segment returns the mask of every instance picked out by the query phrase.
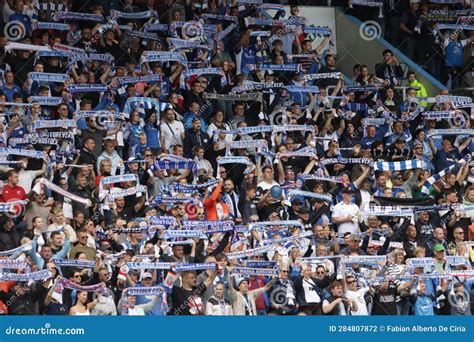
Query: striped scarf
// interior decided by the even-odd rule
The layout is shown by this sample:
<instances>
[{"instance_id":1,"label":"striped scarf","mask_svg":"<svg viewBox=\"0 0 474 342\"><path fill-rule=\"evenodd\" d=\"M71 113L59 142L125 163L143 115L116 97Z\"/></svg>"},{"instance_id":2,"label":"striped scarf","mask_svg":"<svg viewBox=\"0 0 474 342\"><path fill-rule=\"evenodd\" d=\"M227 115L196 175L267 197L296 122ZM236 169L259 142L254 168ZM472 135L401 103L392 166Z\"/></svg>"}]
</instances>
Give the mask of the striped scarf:
<instances>
[{"instance_id":1,"label":"striped scarf","mask_svg":"<svg viewBox=\"0 0 474 342\"><path fill-rule=\"evenodd\" d=\"M379 170L388 171L401 171L415 169L422 169L426 167L424 161L418 160L408 160L406 161L388 162L382 161L378 161L374 163L374 169L375 171Z\"/></svg>"}]
</instances>

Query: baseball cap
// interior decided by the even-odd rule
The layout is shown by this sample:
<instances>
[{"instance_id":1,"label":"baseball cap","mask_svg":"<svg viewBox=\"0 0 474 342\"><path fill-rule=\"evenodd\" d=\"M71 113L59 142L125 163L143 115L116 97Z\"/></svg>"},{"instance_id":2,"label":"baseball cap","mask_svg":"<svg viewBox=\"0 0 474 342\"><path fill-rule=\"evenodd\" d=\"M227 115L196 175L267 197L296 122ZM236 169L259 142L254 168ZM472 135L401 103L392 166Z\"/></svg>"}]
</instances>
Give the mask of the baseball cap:
<instances>
[{"instance_id":1,"label":"baseball cap","mask_svg":"<svg viewBox=\"0 0 474 342\"><path fill-rule=\"evenodd\" d=\"M142 279L152 278L153 277L151 273L149 272L144 272L142 276Z\"/></svg>"},{"instance_id":2,"label":"baseball cap","mask_svg":"<svg viewBox=\"0 0 474 342\"><path fill-rule=\"evenodd\" d=\"M441 244L436 244L433 249L435 251L433 252L438 252L445 251L445 247Z\"/></svg>"}]
</instances>

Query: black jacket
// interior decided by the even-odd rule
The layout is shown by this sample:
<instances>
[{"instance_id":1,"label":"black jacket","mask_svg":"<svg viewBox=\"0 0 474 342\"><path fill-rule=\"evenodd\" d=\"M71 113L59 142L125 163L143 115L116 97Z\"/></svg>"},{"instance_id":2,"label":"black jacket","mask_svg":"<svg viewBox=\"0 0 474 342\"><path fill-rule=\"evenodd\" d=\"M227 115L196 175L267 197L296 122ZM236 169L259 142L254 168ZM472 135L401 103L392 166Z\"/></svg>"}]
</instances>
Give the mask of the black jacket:
<instances>
[{"instance_id":1,"label":"black jacket","mask_svg":"<svg viewBox=\"0 0 474 342\"><path fill-rule=\"evenodd\" d=\"M13 249L20 246L20 241L22 236L13 228L12 229L8 231L2 227L1 229L0 227L0 251L5 251Z\"/></svg>"}]
</instances>

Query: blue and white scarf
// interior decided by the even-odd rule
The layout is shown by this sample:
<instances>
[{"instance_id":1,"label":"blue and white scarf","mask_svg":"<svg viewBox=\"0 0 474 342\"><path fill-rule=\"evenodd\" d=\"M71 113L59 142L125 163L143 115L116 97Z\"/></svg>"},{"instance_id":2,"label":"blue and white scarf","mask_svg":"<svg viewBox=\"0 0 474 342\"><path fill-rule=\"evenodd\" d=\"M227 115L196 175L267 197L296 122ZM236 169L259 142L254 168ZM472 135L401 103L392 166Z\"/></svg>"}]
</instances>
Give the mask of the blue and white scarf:
<instances>
[{"instance_id":1,"label":"blue and white scarf","mask_svg":"<svg viewBox=\"0 0 474 342\"><path fill-rule=\"evenodd\" d=\"M425 168L425 164L424 161L420 160L405 160L407 161L388 162L382 161L378 161L374 163L374 169L375 171L379 170L388 171L401 171L415 169L421 169Z\"/></svg>"},{"instance_id":2,"label":"blue and white scarf","mask_svg":"<svg viewBox=\"0 0 474 342\"><path fill-rule=\"evenodd\" d=\"M203 93L203 98L206 99L214 100L229 101L251 101L262 102L263 98L261 93L255 93L233 94L221 94L207 93Z\"/></svg>"},{"instance_id":3,"label":"blue and white scarf","mask_svg":"<svg viewBox=\"0 0 474 342\"><path fill-rule=\"evenodd\" d=\"M176 61L180 63L185 67L187 68L187 62L188 64L187 58L179 53L175 52L163 51L145 51L142 56L140 62L140 64L153 62L165 62Z\"/></svg>"},{"instance_id":4,"label":"blue and white scarf","mask_svg":"<svg viewBox=\"0 0 474 342\"><path fill-rule=\"evenodd\" d=\"M315 193L307 191L299 190L292 190L289 194L289 196L295 197L293 196L299 196L311 198L318 200L325 201L331 203L332 203L332 197L329 195Z\"/></svg>"},{"instance_id":5,"label":"blue and white scarf","mask_svg":"<svg viewBox=\"0 0 474 342\"><path fill-rule=\"evenodd\" d=\"M198 226L200 230L209 230L213 228L213 227L220 228L225 228L225 232L234 229L234 225L233 221L222 221L218 220L214 221L204 221L186 220L188 221L183 221L182 224L184 229L194 229Z\"/></svg>"},{"instance_id":6,"label":"blue and white scarf","mask_svg":"<svg viewBox=\"0 0 474 342\"><path fill-rule=\"evenodd\" d=\"M448 24L438 23L435 27L439 30L447 29L448 30L474 30L474 25L470 25L454 24Z\"/></svg>"},{"instance_id":7,"label":"blue and white scarf","mask_svg":"<svg viewBox=\"0 0 474 342\"><path fill-rule=\"evenodd\" d=\"M44 178L41 178L39 182L33 187L33 191L37 193L39 193L41 185L45 186L46 188L74 201L81 203L87 207L91 207L92 203L90 199L87 199L69 192L65 190L59 186L48 180Z\"/></svg>"},{"instance_id":8,"label":"blue and white scarf","mask_svg":"<svg viewBox=\"0 0 474 342\"><path fill-rule=\"evenodd\" d=\"M129 296L156 296L160 295L165 292L166 292L165 288L161 286L156 286L152 287L139 287L127 288L127 290L126 294Z\"/></svg>"},{"instance_id":9,"label":"blue and white scarf","mask_svg":"<svg viewBox=\"0 0 474 342\"><path fill-rule=\"evenodd\" d=\"M58 97L40 96L32 96L29 98L29 102L32 103L37 103L44 106L57 106L63 102L62 97Z\"/></svg>"},{"instance_id":10,"label":"blue and white scarf","mask_svg":"<svg viewBox=\"0 0 474 342\"><path fill-rule=\"evenodd\" d=\"M162 75L156 74L149 74L151 75L135 76L131 76L121 77L117 78L117 83L121 86L128 84L134 84L144 82L151 84L155 83L159 83L162 81L161 76Z\"/></svg>"},{"instance_id":11,"label":"blue and white scarf","mask_svg":"<svg viewBox=\"0 0 474 342\"><path fill-rule=\"evenodd\" d=\"M215 269L217 264L213 263L196 263L194 264L178 264L176 265L172 268L174 272L178 272L191 271L200 270Z\"/></svg>"},{"instance_id":12,"label":"blue and white scarf","mask_svg":"<svg viewBox=\"0 0 474 342\"><path fill-rule=\"evenodd\" d=\"M108 90L108 86L105 84L72 84L68 85L67 90L71 93L75 93L94 92L105 92Z\"/></svg>"},{"instance_id":13,"label":"blue and white scarf","mask_svg":"<svg viewBox=\"0 0 474 342\"><path fill-rule=\"evenodd\" d=\"M368 158L329 158L321 161L322 166L323 165L342 164L355 164L372 165L372 160Z\"/></svg>"},{"instance_id":14,"label":"blue and white scarf","mask_svg":"<svg viewBox=\"0 0 474 342\"><path fill-rule=\"evenodd\" d=\"M38 120L34 122L33 123L32 127L33 131L40 129L49 128L76 128L76 120L67 119L65 120Z\"/></svg>"},{"instance_id":15,"label":"blue and white scarf","mask_svg":"<svg viewBox=\"0 0 474 342\"><path fill-rule=\"evenodd\" d=\"M32 249L32 245L31 242L28 243L13 249L4 251L0 251L0 256L8 256L16 254L20 254L24 252L30 251Z\"/></svg>"},{"instance_id":16,"label":"blue and white scarf","mask_svg":"<svg viewBox=\"0 0 474 342\"><path fill-rule=\"evenodd\" d=\"M341 77L341 73L339 72L332 72L330 73L309 74L305 75L304 74L303 79L306 81L314 80L327 79L338 79Z\"/></svg>"},{"instance_id":17,"label":"blue and white scarf","mask_svg":"<svg viewBox=\"0 0 474 342\"><path fill-rule=\"evenodd\" d=\"M430 120L436 120L449 119L453 118L456 114L456 112L454 111L426 111L421 114L423 115L425 119Z\"/></svg>"},{"instance_id":18,"label":"blue and white scarf","mask_svg":"<svg viewBox=\"0 0 474 342\"><path fill-rule=\"evenodd\" d=\"M249 229L252 230L256 228L271 226L275 226L294 227L298 227L302 228L303 227L301 222L297 220L280 220L276 221L265 221L249 223Z\"/></svg>"},{"instance_id":19,"label":"blue and white scarf","mask_svg":"<svg viewBox=\"0 0 474 342\"><path fill-rule=\"evenodd\" d=\"M178 161L158 160L160 161L156 161L150 166L149 170L152 172L159 170L182 169L196 170L196 162L191 160L187 161Z\"/></svg>"},{"instance_id":20,"label":"blue and white scarf","mask_svg":"<svg viewBox=\"0 0 474 342\"><path fill-rule=\"evenodd\" d=\"M49 51L38 51L35 55L35 59L39 58L40 57L50 57L65 58L69 58L71 54L71 52L69 51L55 51L51 50Z\"/></svg>"},{"instance_id":21,"label":"blue and white scarf","mask_svg":"<svg viewBox=\"0 0 474 342\"><path fill-rule=\"evenodd\" d=\"M69 259L53 259L52 261L56 266L63 267L68 267L89 268L93 268L95 267L95 263L96 262L87 260Z\"/></svg>"},{"instance_id":22,"label":"blue and white scarf","mask_svg":"<svg viewBox=\"0 0 474 342\"><path fill-rule=\"evenodd\" d=\"M20 149L12 148L0 148L0 155L11 155L24 156L26 157L40 159L44 157L44 153L43 151L31 150Z\"/></svg>"},{"instance_id":23,"label":"blue and white scarf","mask_svg":"<svg viewBox=\"0 0 474 342\"><path fill-rule=\"evenodd\" d=\"M176 225L177 221L177 220L175 217L171 216L151 216L150 218L150 222L155 225L172 226Z\"/></svg>"},{"instance_id":24,"label":"blue and white scarf","mask_svg":"<svg viewBox=\"0 0 474 342\"><path fill-rule=\"evenodd\" d=\"M67 20L78 21L90 21L102 23L104 22L104 17L100 14L84 13L65 11L58 11L53 14L52 19L55 21Z\"/></svg>"},{"instance_id":25,"label":"blue and white scarf","mask_svg":"<svg viewBox=\"0 0 474 342\"><path fill-rule=\"evenodd\" d=\"M83 62L91 60L92 61L98 61L105 62L112 65L114 64L114 58L111 54L107 53L106 54L94 53L75 53L70 56L70 59L68 64L68 68L78 62Z\"/></svg>"},{"instance_id":26,"label":"blue and white scarf","mask_svg":"<svg viewBox=\"0 0 474 342\"><path fill-rule=\"evenodd\" d=\"M403 209L381 210L377 210L377 208L370 208L370 210L363 210L362 213L365 217L376 216L380 216L401 217L412 217L414 214L412 210L410 209Z\"/></svg>"},{"instance_id":27,"label":"blue and white scarf","mask_svg":"<svg viewBox=\"0 0 474 342\"><path fill-rule=\"evenodd\" d=\"M301 71L301 64L280 64L282 65L276 64L246 64L247 68L252 71L288 71L297 72Z\"/></svg>"},{"instance_id":28,"label":"blue and white scarf","mask_svg":"<svg viewBox=\"0 0 474 342\"><path fill-rule=\"evenodd\" d=\"M244 277L252 276L256 276L260 275L265 276L279 276L279 270L277 269L260 268L240 267L236 267L231 270L230 275L230 276L237 275L246 276Z\"/></svg>"},{"instance_id":29,"label":"blue and white scarf","mask_svg":"<svg viewBox=\"0 0 474 342\"><path fill-rule=\"evenodd\" d=\"M167 40L172 50L176 48L198 48L201 44L200 42L195 40L191 40L175 38L167 38Z\"/></svg>"},{"instance_id":30,"label":"blue and white scarf","mask_svg":"<svg viewBox=\"0 0 474 342\"><path fill-rule=\"evenodd\" d=\"M101 193L99 197L105 196L106 200L110 202L115 200L119 198L124 198L128 196L134 195L138 195L135 197L141 197L143 193L147 196L148 195L147 191L147 187L143 185L139 185L134 187L133 187L112 192L113 193Z\"/></svg>"},{"instance_id":31,"label":"blue and white scarf","mask_svg":"<svg viewBox=\"0 0 474 342\"><path fill-rule=\"evenodd\" d=\"M276 20L274 19L267 19L250 17L246 17L244 20L247 27L250 26L254 25L259 26L271 26L275 27L277 26L304 25L305 23L305 19L300 17L294 17L287 19Z\"/></svg>"},{"instance_id":32,"label":"blue and white scarf","mask_svg":"<svg viewBox=\"0 0 474 342\"><path fill-rule=\"evenodd\" d=\"M177 197L167 196L159 195L161 196L156 196L152 201L151 205L154 206L162 204L168 204L185 203L189 203L200 204L200 200L195 198L189 197Z\"/></svg>"},{"instance_id":33,"label":"blue and white scarf","mask_svg":"<svg viewBox=\"0 0 474 342\"><path fill-rule=\"evenodd\" d=\"M315 86L286 86L286 88L289 92L294 93L319 93L319 87Z\"/></svg>"},{"instance_id":34,"label":"blue and white scarf","mask_svg":"<svg viewBox=\"0 0 474 342\"><path fill-rule=\"evenodd\" d=\"M201 18L208 19L214 19L218 21L231 21L235 23L238 23L238 18L237 16L221 15L209 13L203 13L205 14L201 14Z\"/></svg>"},{"instance_id":35,"label":"blue and white scarf","mask_svg":"<svg viewBox=\"0 0 474 342\"><path fill-rule=\"evenodd\" d=\"M472 98L467 96L459 96L443 95L439 95L435 97L437 103L450 102L461 102L472 103Z\"/></svg>"},{"instance_id":36,"label":"blue and white scarf","mask_svg":"<svg viewBox=\"0 0 474 342\"><path fill-rule=\"evenodd\" d=\"M247 83L241 86L237 86L233 88L232 87L231 93L240 93L249 91L274 89L279 88L283 88L285 87L283 83L282 82L274 83L269 83L253 82L251 83Z\"/></svg>"},{"instance_id":37,"label":"blue and white scarf","mask_svg":"<svg viewBox=\"0 0 474 342\"><path fill-rule=\"evenodd\" d=\"M123 12L116 10L112 9L110 10L111 18L114 19L118 18L131 19L144 19L154 17L158 17L158 15L155 11L151 10L139 12L129 13L131 12Z\"/></svg>"},{"instance_id":38,"label":"blue and white scarf","mask_svg":"<svg viewBox=\"0 0 474 342\"><path fill-rule=\"evenodd\" d=\"M223 73L223 69L220 67L216 67L214 68L207 68L191 69L187 70L184 74L184 77L188 78L189 77L196 75L220 75Z\"/></svg>"},{"instance_id":39,"label":"blue and white scarf","mask_svg":"<svg viewBox=\"0 0 474 342\"><path fill-rule=\"evenodd\" d=\"M348 256L344 257L343 262L346 264L355 264L374 265L379 265L379 263L385 263L387 260L387 256L383 255L384 256Z\"/></svg>"},{"instance_id":40,"label":"blue and white scarf","mask_svg":"<svg viewBox=\"0 0 474 342\"><path fill-rule=\"evenodd\" d=\"M360 92L377 92L379 87L371 85L367 85L365 86L348 86L344 89L346 93L350 93L355 92L353 93Z\"/></svg>"},{"instance_id":41,"label":"blue and white scarf","mask_svg":"<svg viewBox=\"0 0 474 342\"><path fill-rule=\"evenodd\" d=\"M151 269L166 270L171 269L171 268L174 264L175 263L161 262L126 262L125 266L131 269Z\"/></svg>"},{"instance_id":42,"label":"blue and white scarf","mask_svg":"<svg viewBox=\"0 0 474 342\"><path fill-rule=\"evenodd\" d=\"M198 230L167 230L162 238L166 240L180 238L190 238L207 239L207 237L202 231Z\"/></svg>"},{"instance_id":43,"label":"blue and white scarf","mask_svg":"<svg viewBox=\"0 0 474 342\"><path fill-rule=\"evenodd\" d=\"M26 261L22 260L1 259L0 259L0 268L7 269L25 269L28 267L28 263Z\"/></svg>"},{"instance_id":44,"label":"blue and white scarf","mask_svg":"<svg viewBox=\"0 0 474 342\"><path fill-rule=\"evenodd\" d=\"M454 164L442 170L438 173L431 176L427 179L422 187L421 192L422 193L426 195L429 195L430 188L433 184L441 179L447 173L452 171L459 166L458 164ZM466 161L467 157L460 159Z\"/></svg>"},{"instance_id":45,"label":"blue and white scarf","mask_svg":"<svg viewBox=\"0 0 474 342\"><path fill-rule=\"evenodd\" d=\"M143 28L144 32L152 31L156 31L163 32L169 31L169 25L167 24L156 23L150 24L152 23L146 23Z\"/></svg>"},{"instance_id":46,"label":"blue and white scarf","mask_svg":"<svg viewBox=\"0 0 474 342\"><path fill-rule=\"evenodd\" d=\"M313 232L309 231L308 231L301 234L295 236L291 236L283 238L275 239L264 240L263 243L265 244L269 244L276 243L283 244L289 241L292 241L305 238L313 235Z\"/></svg>"},{"instance_id":47,"label":"blue and white scarf","mask_svg":"<svg viewBox=\"0 0 474 342\"><path fill-rule=\"evenodd\" d=\"M226 144L227 152L230 152L231 149L241 149L256 148L257 150L264 149L268 149L268 143L266 140L260 139L258 140L253 140L233 141L229 142ZM230 153L225 153L228 154Z\"/></svg>"},{"instance_id":48,"label":"blue and white scarf","mask_svg":"<svg viewBox=\"0 0 474 342\"><path fill-rule=\"evenodd\" d=\"M430 130L432 131L427 134L427 138L429 138L435 136L444 136L459 135L463 135L474 136L474 129L470 128L472 129L436 129Z\"/></svg>"},{"instance_id":49,"label":"blue and white scarf","mask_svg":"<svg viewBox=\"0 0 474 342\"><path fill-rule=\"evenodd\" d=\"M321 35L330 36L332 33L331 29L328 27L324 27L311 25L309 26L305 25L303 28L304 33L306 34L310 34Z\"/></svg>"},{"instance_id":50,"label":"blue and white scarf","mask_svg":"<svg viewBox=\"0 0 474 342\"><path fill-rule=\"evenodd\" d=\"M199 184L183 184L179 183L175 184L171 187L174 192L188 192L190 193L199 191L201 189L205 189L215 185L218 183L218 180L212 180L205 183Z\"/></svg>"},{"instance_id":51,"label":"blue and white scarf","mask_svg":"<svg viewBox=\"0 0 474 342\"><path fill-rule=\"evenodd\" d=\"M29 75L33 81L46 82L56 82L61 83L65 82L68 78L67 74L46 73L35 72L31 72Z\"/></svg>"},{"instance_id":52,"label":"blue and white scarf","mask_svg":"<svg viewBox=\"0 0 474 342\"><path fill-rule=\"evenodd\" d=\"M102 117L111 117L118 118L122 115L120 114L121 113L104 110L98 110L84 111L80 110L82 111L77 111L74 115L74 117L78 119L81 118L86 118L95 117L93 118Z\"/></svg>"},{"instance_id":53,"label":"blue and white scarf","mask_svg":"<svg viewBox=\"0 0 474 342\"><path fill-rule=\"evenodd\" d=\"M344 183L343 178L341 177L334 176L330 176L311 174L303 174L299 176L298 175L296 182L296 186L300 188L302 187L305 181L310 180L319 180L332 182L339 183Z\"/></svg>"},{"instance_id":54,"label":"blue and white scarf","mask_svg":"<svg viewBox=\"0 0 474 342\"><path fill-rule=\"evenodd\" d=\"M63 23L45 22L33 22L31 25L31 29L34 30L40 29L41 30L50 30L48 29L63 31L69 31L70 29L70 25L68 24Z\"/></svg>"},{"instance_id":55,"label":"blue and white scarf","mask_svg":"<svg viewBox=\"0 0 474 342\"><path fill-rule=\"evenodd\" d=\"M258 268L269 267L274 268L277 264L277 262L275 261L269 261L253 260L249 260L245 262L245 267L252 268Z\"/></svg>"},{"instance_id":56,"label":"blue and white scarf","mask_svg":"<svg viewBox=\"0 0 474 342\"><path fill-rule=\"evenodd\" d=\"M27 273L17 274L19 273L0 273L0 281L13 281L20 282L35 281L44 280L52 277L52 275L50 271L46 269L47 270L42 270L37 272Z\"/></svg>"},{"instance_id":57,"label":"blue and white scarf","mask_svg":"<svg viewBox=\"0 0 474 342\"><path fill-rule=\"evenodd\" d=\"M250 166L254 165L253 164L248 157L242 156L225 156L220 158L217 161L219 165L230 164L235 164L233 163L240 164L244 164Z\"/></svg>"},{"instance_id":58,"label":"blue and white scarf","mask_svg":"<svg viewBox=\"0 0 474 342\"><path fill-rule=\"evenodd\" d=\"M100 188L102 189L104 185L111 184L126 182L134 182L132 181L138 182L139 180L137 174L133 174L129 173L131 174L126 174L114 176L108 176L101 179L100 184Z\"/></svg>"},{"instance_id":59,"label":"blue and white scarf","mask_svg":"<svg viewBox=\"0 0 474 342\"><path fill-rule=\"evenodd\" d=\"M265 246L252 249L248 249L248 250L230 253L226 253L228 260L247 258L252 256L259 255L266 253L274 249L275 249L275 245L268 245L270 246Z\"/></svg>"}]
</instances>

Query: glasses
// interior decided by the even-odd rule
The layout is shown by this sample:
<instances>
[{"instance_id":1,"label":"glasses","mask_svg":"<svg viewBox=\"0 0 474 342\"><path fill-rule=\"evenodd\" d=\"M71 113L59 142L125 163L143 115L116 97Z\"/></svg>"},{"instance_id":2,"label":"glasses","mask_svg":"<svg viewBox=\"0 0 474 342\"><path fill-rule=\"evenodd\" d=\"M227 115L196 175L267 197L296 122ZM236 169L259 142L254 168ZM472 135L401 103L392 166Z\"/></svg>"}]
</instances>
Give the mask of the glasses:
<instances>
[{"instance_id":1,"label":"glasses","mask_svg":"<svg viewBox=\"0 0 474 342\"><path fill-rule=\"evenodd\" d=\"M197 215L202 216L206 215L203 213L197 213Z\"/></svg>"},{"instance_id":2,"label":"glasses","mask_svg":"<svg viewBox=\"0 0 474 342\"><path fill-rule=\"evenodd\" d=\"M354 284L357 282L354 280L350 281L347 281L347 284Z\"/></svg>"},{"instance_id":3,"label":"glasses","mask_svg":"<svg viewBox=\"0 0 474 342\"><path fill-rule=\"evenodd\" d=\"M80 278L83 276L79 275L74 275L74 278Z\"/></svg>"},{"instance_id":4,"label":"glasses","mask_svg":"<svg viewBox=\"0 0 474 342\"><path fill-rule=\"evenodd\" d=\"M403 180L403 177L399 176L401 177L397 177L394 179L399 180Z\"/></svg>"},{"instance_id":5,"label":"glasses","mask_svg":"<svg viewBox=\"0 0 474 342\"><path fill-rule=\"evenodd\" d=\"M279 271L282 273L288 273L288 270L281 270L283 271Z\"/></svg>"},{"instance_id":6,"label":"glasses","mask_svg":"<svg viewBox=\"0 0 474 342\"><path fill-rule=\"evenodd\" d=\"M464 235L464 232L458 232L454 233L457 234Z\"/></svg>"},{"instance_id":7,"label":"glasses","mask_svg":"<svg viewBox=\"0 0 474 342\"><path fill-rule=\"evenodd\" d=\"M316 272L317 275L323 275L326 273L324 272L319 271L321 272Z\"/></svg>"},{"instance_id":8,"label":"glasses","mask_svg":"<svg viewBox=\"0 0 474 342\"><path fill-rule=\"evenodd\" d=\"M151 157L154 155L150 154L145 154L145 157Z\"/></svg>"}]
</instances>

